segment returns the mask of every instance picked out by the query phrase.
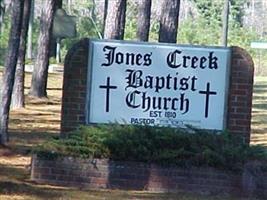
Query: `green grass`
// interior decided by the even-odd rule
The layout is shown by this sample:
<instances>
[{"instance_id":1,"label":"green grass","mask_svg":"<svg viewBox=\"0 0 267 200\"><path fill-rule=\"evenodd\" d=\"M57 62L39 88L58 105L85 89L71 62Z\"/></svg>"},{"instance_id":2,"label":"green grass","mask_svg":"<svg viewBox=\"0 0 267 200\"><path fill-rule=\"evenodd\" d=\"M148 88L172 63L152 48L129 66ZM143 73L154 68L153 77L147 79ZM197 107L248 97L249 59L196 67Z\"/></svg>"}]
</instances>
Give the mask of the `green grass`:
<instances>
[{"instance_id":1,"label":"green grass","mask_svg":"<svg viewBox=\"0 0 267 200\"><path fill-rule=\"evenodd\" d=\"M254 82L253 104L252 113L252 126L251 143L252 145L256 144L260 144L266 146L267 146L267 77L261 77L255 77Z\"/></svg>"}]
</instances>

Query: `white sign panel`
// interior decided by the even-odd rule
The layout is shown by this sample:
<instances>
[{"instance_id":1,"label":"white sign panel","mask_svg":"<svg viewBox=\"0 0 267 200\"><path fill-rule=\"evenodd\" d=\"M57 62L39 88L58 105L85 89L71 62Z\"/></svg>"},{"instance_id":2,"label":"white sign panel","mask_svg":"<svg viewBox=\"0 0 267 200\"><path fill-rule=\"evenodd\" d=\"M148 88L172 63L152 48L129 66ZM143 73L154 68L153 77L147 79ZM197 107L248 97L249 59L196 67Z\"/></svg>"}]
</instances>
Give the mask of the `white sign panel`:
<instances>
[{"instance_id":1,"label":"white sign panel","mask_svg":"<svg viewBox=\"0 0 267 200\"><path fill-rule=\"evenodd\" d=\"M228 77L228 73L230 50L227 48L170 45L166 44L124 42L99 40L92 40L90 43L88 80L87 117L87 123L113 123L143 125L153 125L177 127L182 127L185 125L191 125L200 128L221 130L224 128L227 93Z\"/></svg>"}]
</instances>

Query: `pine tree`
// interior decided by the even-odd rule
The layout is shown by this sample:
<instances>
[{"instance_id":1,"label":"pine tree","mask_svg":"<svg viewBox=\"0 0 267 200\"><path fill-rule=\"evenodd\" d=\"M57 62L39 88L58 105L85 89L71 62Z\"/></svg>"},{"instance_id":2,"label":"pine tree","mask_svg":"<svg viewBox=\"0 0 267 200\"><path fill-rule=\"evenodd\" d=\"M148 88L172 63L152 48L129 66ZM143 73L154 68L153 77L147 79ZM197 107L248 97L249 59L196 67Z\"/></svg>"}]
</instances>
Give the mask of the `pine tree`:
<instances>
[{"instance_id":1,"label":"pine tree","mask_svg":"<svg viewBox=\"0 0 267 200\"><path fill-rule=\"evenodd\" d=\"M137 39L141 41L148 41L149 35L150 24L151 6L151 0L140 0L138 6L138 13L137 22L138 20L137 27Z\"/></svg>"},{"instance_id":2,"label":"pine tree","mask_svg":"<svg viewBox=\"0 0 267 200\"><path fill-rule=\"evenodd\" d=\"M177 37L178 24L179 12L180 4L180 0L165 0L162 5L160 21L159 36L159 42L176 43Z\"/></svg>"},{"instance_id":3,"label":"pine tree","mask_svg":"<svg viewBox=\"0 0 267 200\"><path fill-rule=\"evenodd\" d=\"M11 27L10 32L8 46L8 51L6 57L4 66L5 66L3 74L3 78L1 94L0 111L0 144L5 144L9 141L8 132L8 123L12 91L13 87L17 60L20 41L21 30L22 22L23 10L24 0L13 0L12 3Z\"/></svg>"},{"instance_id":4,"label":"pine tree","mask_svg":"<svg viewBox=\"0 0 267 200\"><path fill-rule=\"evenodd\" d=\"M106 18L105 23L104 38L109 39L123 39L124 34L125 20L126 4L126 0L111 0L113 1L108 1L108 6Z\"/></svg>"},{"instance_id":5,"label":"pine tree","mask_svg":"<svg viewBox=\"0 0 267 200\"><path fill-rule=\"evenodd\" d=\"M40 32L38 40L38 48L36 60L34 67L34 70L32 75L31 86L29 94L32 96L39 97L37 98L47 97L47 92L46 90L48 74L49 58L49 50L52 32L53 17L55 12L56 2L55 0L46 0L44 4L42 13L40 21Z\"/></svg>"},{"instance_id":6,"label":"pine tree","mask_svg":"<svg viewBox=\"0 0 267 200\"><path fill-rule=\"evenodd\" d=\"M22 27L20 39L20 43L18 55L18 59L16 69L14 87L13 85L12 104L12 108L19 108L24 107L24 77L25 59L26 49L27 37L29 22L31 10L31 6L32 0L24 0L23 18L22 23Z\"/></svg>"}]
</instances>

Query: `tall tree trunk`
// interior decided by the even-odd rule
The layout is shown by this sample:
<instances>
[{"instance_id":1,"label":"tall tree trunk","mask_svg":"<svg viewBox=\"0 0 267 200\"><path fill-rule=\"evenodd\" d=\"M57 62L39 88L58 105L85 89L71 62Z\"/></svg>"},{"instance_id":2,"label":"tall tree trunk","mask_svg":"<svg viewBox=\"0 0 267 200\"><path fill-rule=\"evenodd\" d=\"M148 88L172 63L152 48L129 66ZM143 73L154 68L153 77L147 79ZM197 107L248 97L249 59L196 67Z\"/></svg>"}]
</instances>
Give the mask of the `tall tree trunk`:
<instances>
[{"instance_id":1,"label":"tall tree trunk","mask_svg":"<svg viewBox=\"0 0 267 200\"><path fill-rule=\"evenodd\" d=\"M95 0L92 0L92 7L90 11L91 11L91 18L95 23L97 21L96 14L96 4Z\"/></svg>"},{"instance_id":2,"label":"tall tree trunk","mask_svg":"<svg viewBox=\"0 0 267 200\"><path fill-rule=\"evenodd\" d=\"M120 22L120 28L119 35L119 39L123 40L124 38L125 27L126 19L126 10L127 4L126 0L124 0L123 2L122 0L121 9L120 7L121 12L120 17L121 17Z\"/></svg>"},{"instance_id":3,"label":"tall tree trunk","mask_svg":"<svg viewBox=\"0 0 267 200\"><path fill-rule=\"evenodd\" d=\"M48 74L49 58L49 46L51 38L52 30L53 18L55 10L55 0L46 0L43 9L40 21L40 32L38 40L38 48L36 61L34 66L34 70L32 75L31 86L29 94L38 98L47 97L46 87Z\"/></svg>"},{"instance_id":4,"label":"tall tree trunk","mask_svg":"<svg viewBox=\"0 0 267 200\"><path fill-rule=\"evenodd\" d=\"M176 43L177 39L178 20L179 16L180 0L165 0L163 4L162 5L160 22L159 35L159 42L165 42L172 43Z\"/></svg>"},{"instance_id":5,"label":"tall tree trunk","mask_svg":"<svg viewBox=\"0 0 267 200\"><path fill-rule=\"evenodd\" d=\"M0 35L3 33L4 29L4 21L5 9L4 0L0 0Z\"/></svg>"},{"instance_id":6,"label":"tall tree trunk","mask_svg":"<svg viewBox=\"0 0 267 200\"><path fill-rule=\"evenodd\" d=\"M108 7L106 20L105 25L104 38L109 39L123 39L125 22L125 16L126 4L126 0L111 0L113 1L108 1Z\"/></svg>"},{"instance_id":7,"label":"tall tree trunk","mask_svg":"<svg viewBox=\"0 0 267 200\"><path fill-rule=\"evenodd\" d=\"M50 44L49 57L53 57L56 58L57 54L57 38L55 38L51 37L50 42L51 42ZM55 0L55 8L54 8L56 12L57 9L61 9L62 7L62 0Z\"/></svg>"},{"instance_id":8,"label":"tall tree trunk","mask_svg":"<svg viewBox=\"0 0 267 200\"><path fill-rule=\"evenodd\" d=\"M33 57L33 52L32 48L33 40L32 42L33 36L32 38L33 34L33 30L34 16L34 8L35 0L32 0L31 5L31 9L29 10L31 10L29 22L28 32L27 51L27 57L28 59L32 59Z\"/></svg>"},{"instance_id":9,"label":"tall tree trunk","mask_svg":"<svg viewBox=\"0 0 267 200\"><path fill-rule=\"evenodd\" d=\"M2 25L3 21L3 17L2 14L3 16L3 11L2 0L0 0L0 34L1 36Z\"/></svg>"},{"instance_id":10,"label":"tall tree trunk","mask_svg":"<svg viewBox=\"0 0 267 200\"><path fill-rule=\"evenodd\" d=\"M72 4L72 0L67 0L67 6L68 14L71 15L72 13L72 8L71 10Z\"/></svg>"},{"instance_id":11,"label":"tall tree trunk","mask_svg":"<svg viewBox=\"0 0 267 200\"><path fill-rule=\"evenodd\" d=\"M22 23L23 9L24 0L13 0L12 3L11 28L9 38L8 46L8 50L5 61L2 86L1 94L0 111L0 144L5 144L9 141L8 132L8 123L10 107L12 91L14 83L15 72L18 55L19 46L20 42L21 28Z\"/></svg>"},{"instance_id":12,"label":"tall tree trunk","mask_svg":"<svg viewBox=\"0 0 267 200\"><path fill-rule=\"evenodd\" d=\"M137 27L137 39L141 41L148 41L149 37L150 22L151 10L151 0L139 0L138 9L138 13L137 22L138 20Z\"/></svg>"},{"instance_id":13,"label":"tall tree trunk","mask_svg":"<svg viewBox=\"0 0 267 200\"><path fill-rule=\"evenodd\" d=\"M107 15L108 5L108 0L105 0L104 5L104 11L103 20L102 35L104 38L105 27Z\"/></svg>"},{"instance_id":14,"label":"tall tree trunk","mask_svg":"<svg viewBox=\"0 0 267 200\"><path fill-rule=\"evenodd\" d=\"M19 48L17 65L16 67L15 80L13 89L12 100L12 108L20 108L24 107L24 78L25 58L26 51L27 35L28 31L29 21L31 10L31 6L32 0L24 0L23 18L22 25L20 40L20 44Z\"/></svg>"}]
</instances>

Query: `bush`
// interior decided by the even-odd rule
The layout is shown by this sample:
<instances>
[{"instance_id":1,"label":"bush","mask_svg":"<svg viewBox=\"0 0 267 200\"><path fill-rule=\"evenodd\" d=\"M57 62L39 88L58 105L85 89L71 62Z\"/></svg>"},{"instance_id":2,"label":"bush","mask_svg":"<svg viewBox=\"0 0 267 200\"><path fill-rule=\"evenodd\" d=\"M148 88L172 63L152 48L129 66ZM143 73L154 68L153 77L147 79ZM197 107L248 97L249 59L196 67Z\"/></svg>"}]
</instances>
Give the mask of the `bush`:
<instances>
[{"instance_id":1,"label":"bush","mask_svg":"<svg viewBox=\"0 0 267 200\"><path fill-rule=\"evenodd\" d=\"M212 133L207 131L194 129L176 129L160 127L134 126L110 125L104 126L94 126L88 127L82 126L76 131L72 133L65 139L54 139L38 147L35 151L39 156L53 157L56 156L70 156L86 158L105 158L122 161L139 161L149 163L155 163L163 165L173 165L182 167L201 166L212 167L230 170L240 170L246 161L253 159L267 159L266 150L260 146L249 146L242 142L242 138L229 134L226 132L220 134Z\"/></svg>"}]
</instances>

